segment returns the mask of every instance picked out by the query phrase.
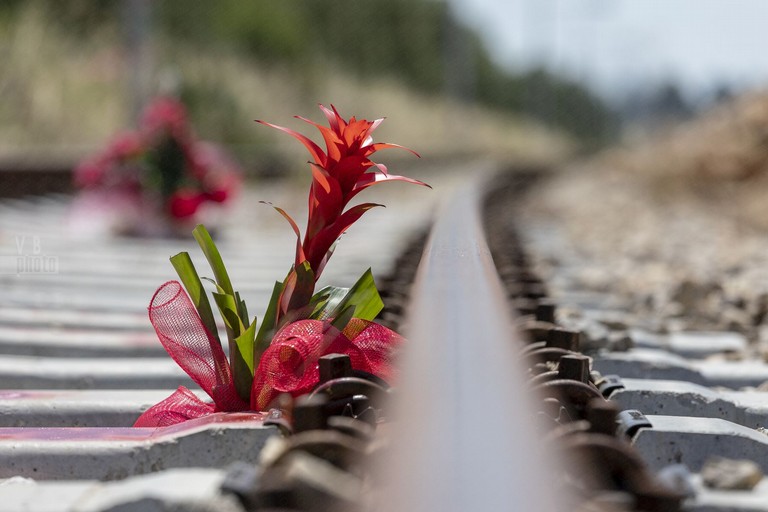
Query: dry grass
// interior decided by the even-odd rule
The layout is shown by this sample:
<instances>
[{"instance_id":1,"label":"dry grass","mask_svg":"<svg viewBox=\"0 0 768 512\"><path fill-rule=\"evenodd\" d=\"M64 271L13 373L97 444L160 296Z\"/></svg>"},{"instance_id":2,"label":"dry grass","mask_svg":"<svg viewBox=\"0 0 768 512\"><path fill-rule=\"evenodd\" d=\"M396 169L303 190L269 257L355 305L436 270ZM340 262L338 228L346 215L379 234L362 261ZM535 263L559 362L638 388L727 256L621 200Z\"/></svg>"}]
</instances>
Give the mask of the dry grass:
<instances>
[{"instance_id":1,"label":"dry grass","mask_svg":"<svg viewBox=\"0 0 768 512\"><path fill-rule=\"evenodd\" d=\"M77 42L61 33L51 23L46 23L45 18L38 8L31 4L15 21L0 31L0 45L4 50L0 55L0 152L4 153L24 151L42 146L69 151L76 151L83 146L99 144L111 133L125 125L126 114L122 99L120 56L115 53L113 39L110 34L105 33Z\"/></svg>"},{"instance_id":2,"label":"dry grass","mask_svg":"<svg viewBox=\"0 0 768 512\"><path fill-rule=\"evenodd\" d=\"M663 177L673 175L708 180L741 181L768 173L768 92L747 94L715 108L696 119L668 129L620 155L627 166L645 173Z\"/></svg>"},{"instance_id":3,"label":"dry grass","mask_svg":"<svg viewBox=\"0 0 768 512\"><path fill-rule=\"evenodd\" d=\"M592 167L599 168L612 179L630 183L651 193L655 200L669 202L685 199L698 201L702 206L761 229L768 229L768 202L764 199L768 191L768 92L754 92L717 107L698 118L655 134L650 138L619 149L610 150L591 163Z\"/></svg>"}]
</instances>

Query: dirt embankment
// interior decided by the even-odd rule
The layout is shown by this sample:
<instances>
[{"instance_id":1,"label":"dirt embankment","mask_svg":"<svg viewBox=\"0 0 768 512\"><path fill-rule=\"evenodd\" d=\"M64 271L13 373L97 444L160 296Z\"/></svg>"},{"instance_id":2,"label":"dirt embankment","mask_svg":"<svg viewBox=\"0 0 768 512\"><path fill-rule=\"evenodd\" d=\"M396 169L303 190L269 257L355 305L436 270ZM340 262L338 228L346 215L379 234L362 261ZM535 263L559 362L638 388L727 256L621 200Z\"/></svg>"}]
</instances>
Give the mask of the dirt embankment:
<instances>
[{"instance_id":1,"label":"dirt embankment","mask_svg":"<svg viewBox=\"0 0 768 512\"><path fill-rule=\"evenodd\" d=\"M737 330L768 348L768 94L753 94L722 106L684 125L666 131L641 144L611 150L592 160L569 168L546 184L527 207L532 220L556 226L569 243L560 256L561 261L579 261L575 278L582 281L585 289L615 289L628 300L634 314L643 315L661 330L696 329Z\"/></svg>"}]
</instances>

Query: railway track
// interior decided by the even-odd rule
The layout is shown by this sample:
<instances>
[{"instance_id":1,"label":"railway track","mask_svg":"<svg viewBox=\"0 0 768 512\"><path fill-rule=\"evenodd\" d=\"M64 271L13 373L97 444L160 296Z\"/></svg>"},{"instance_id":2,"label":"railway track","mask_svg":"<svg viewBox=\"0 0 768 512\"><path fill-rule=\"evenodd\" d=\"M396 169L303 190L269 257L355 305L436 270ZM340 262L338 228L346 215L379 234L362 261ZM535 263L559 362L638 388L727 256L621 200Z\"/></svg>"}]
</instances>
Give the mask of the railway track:
<instances>
[{"instance_id":1,"label":"railway track","mask_svg":"<svg viewBox=\"0 0 768 512\"><path fill-rule=\"evenodd\" d=\"M764 472L768 466L767 441L760 428L768 410L760 392L724 391L716 386L762 383L763 363L747 362L717 371L702 356L731 351L742 341L736 334L640 335L640 326L609 324L617 310L610 290L585 292L565 279L567 254L560 254L561 266L543 273L540 261L554 245L553 234L526 224L517 206L542 174L536 170L498 178L491 172L478 172L480 178L436 188L443 202L427 235L419 237L432 209L419 201L408 202L408 224L370 229L378 236L359 242L365 249L334 257L334 268L350 267L351 276L328 274L326 278L342 285L366 262L396 270L382 282L387 307L380 321L403 329L410 342L401 359L401 378L394 390L358 382L343 393L337 380L349 379L342 360L324 361L326 386L296 407L291 418L276 415L231 417L229 422L210 421L150 432L125 428L132 417L187 379L161 352L141 312L149 296L141 293L183 241L140 244L114 240L83 247L55 233L66 197L4 201L1 223L6 259L19 255L10 236L39 236L43 252L58 259L58 273L4 276L0 322L0 422L0 465L5 479L0 485L0 501L12 510L187 510L327 510L348 507L381 510L454 510L491 509L534 510L768 510L768 486L752 472L752 490L720 490L707 486L710 456L752 460ZM292 244L281 227L263 232L258 244L275 251L222 245L238 282L264 283L281 273ZM583 329L573 311L604 318L605 337ZM751 468L747 463L726 470L720 481ZM248 292L266 303L269 291L254 285ZM630 343L647 348L626 351Z\"/></svg>"}]
</instances>

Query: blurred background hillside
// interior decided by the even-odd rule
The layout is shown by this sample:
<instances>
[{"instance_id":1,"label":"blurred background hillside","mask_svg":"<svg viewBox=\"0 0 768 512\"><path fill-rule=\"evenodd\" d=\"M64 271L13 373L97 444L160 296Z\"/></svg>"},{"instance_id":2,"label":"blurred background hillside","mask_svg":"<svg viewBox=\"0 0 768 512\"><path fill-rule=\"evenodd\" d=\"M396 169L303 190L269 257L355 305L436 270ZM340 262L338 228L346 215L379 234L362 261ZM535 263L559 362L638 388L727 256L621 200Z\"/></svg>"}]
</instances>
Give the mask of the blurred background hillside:
<instances>
[{"instance_id":1,"label":"blurred background hillside","mask_svg":"<svg viewBox=\"0 0 768 512\"><path fill-rule=\"evenodd\" d=\"M200 136L226 145L242 158L251 172L270 173L295 163L293 142L253 123L256 117L287 125L295 113L317 119L316 103L334 103L343 114L369 117L388 116L377 138L405 144L428 156L553 160L573 151L594 149L616 138L618 114L585 86L537 67L515 73L498 65L478 33L464 25L448 2L419 0L265 0L198 2L179 0L3 0L0 11L0 157L56 155L73 161L103 144L116 133L133 125L140 109L153 96L161 93L178 95L190 109L193 124Z\"/></svg>"},{"instance_id":2,"label":"blurred background hillside","mask_svg":"<svg viewBox=\"0 0 768 512\"><path fill-rule=\"evenodd\" d=\"M548 162L659 134L659 127L676 125L765 83L767 71L755 64L755 53L767 41L759 21L768 8L757 0L745 0L737 5L716 0L702 6L691 0L637 2L632 0L358 0L219 0L215 2L173 0L4 0L0 5L0 162L60 162L68 165L105 144L115 133L134 127L141 108L158 93L178 95L190 110L192 123L200 137L223 144L242 159L248 172L266 176L304 165L289 139L253 123L257 118L298 127L290 118L298 114L318 120L317 103L334 103L345 116L388 117L377 137L417 148L425 157L454 159L458 157Z\"/></svg>"}]
</instances>

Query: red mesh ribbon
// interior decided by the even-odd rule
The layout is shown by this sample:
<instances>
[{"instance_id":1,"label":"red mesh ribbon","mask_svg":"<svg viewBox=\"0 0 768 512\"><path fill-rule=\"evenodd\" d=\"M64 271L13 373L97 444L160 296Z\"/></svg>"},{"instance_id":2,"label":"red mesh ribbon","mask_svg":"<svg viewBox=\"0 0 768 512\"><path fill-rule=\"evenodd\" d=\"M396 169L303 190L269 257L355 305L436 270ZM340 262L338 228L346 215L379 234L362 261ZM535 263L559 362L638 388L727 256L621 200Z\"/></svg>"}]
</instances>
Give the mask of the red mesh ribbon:
<instances>
[{"instance_id":1,"label":"red mesh ribbon","mask_svg":"<svg viewBox=\"0 0 768 512\"><path fill-rule=\"evenodd\" d=\"M289 393L294 397L310 392L319 380L318 360L320 356L332 353L348 354L353 368L374 374L390 382L395 376L392 361L395 351L403 340L398 334L378 324L358 319L352 319L342 333L330 327L328 323L317 320L302 320L287 325L279 331L263 354L256 372L251 393L251 409L256 410L266 410L272 401L281 393Z\"/></svg>"},{"instance_id":2,"label":"red mesh ribbon","mask_svg":"<svg viewBox=\"0 0 768 512\"><path fill-rule=\"evenodd\" d=\"M229 365L221 345L205 328L194 306L178 281L168 281L156 291L149 305L149 318L163 347L173 359L213 400L213 404L206 403L183 386L166 399L152 407L139 417L134 426L139 427L149 427L166 426L220 411L233 412L247 410L250 406L239 397L234 387Z\"/></svg>"},{"instance_id":3,"label":"red mesh ribbon","mask_svg":"<svg viewBox=\"0 0 768 512\"><path fill-rule=\"evenodd\" d=\"M331 353L349 354L353 368L374 374L390 382L395 377L392 358L403 339L396 333L378 324L358 319L352 319L342 333L320 320L303 320L288 324L280 329L263 355L255 374L251 395L250 409L257 411L267 410L271 402L282 392L297 396L310 392L319 380L318 360L320 356ZM152 298L149 308L149 317L160 341L170 356L213 400L213 404L202 401L186 387L180 387L170 396L144 412L135 423L134 427L159 427L171 425L217 412L237 412L249 409L249 404L241 399L234 388L229 365L220 343L207 331L190 299L177 281L169 281L161 286Z\"/></svg>"},{"instance_id":4,"label":"red mesh ribbon","mask_svg":"<svg viewBox=\"0 0 768 512\"><path fill-rule=\"evenodd\" d=\"M174 393L167 398L156 404L146 411L139 417L133 426L136 427L163 427L172 425L211 414L217 411L214 405L202 401L186 387L180 386Z\"/></svg>"}]
</instances>

